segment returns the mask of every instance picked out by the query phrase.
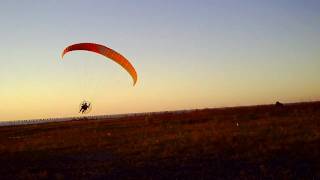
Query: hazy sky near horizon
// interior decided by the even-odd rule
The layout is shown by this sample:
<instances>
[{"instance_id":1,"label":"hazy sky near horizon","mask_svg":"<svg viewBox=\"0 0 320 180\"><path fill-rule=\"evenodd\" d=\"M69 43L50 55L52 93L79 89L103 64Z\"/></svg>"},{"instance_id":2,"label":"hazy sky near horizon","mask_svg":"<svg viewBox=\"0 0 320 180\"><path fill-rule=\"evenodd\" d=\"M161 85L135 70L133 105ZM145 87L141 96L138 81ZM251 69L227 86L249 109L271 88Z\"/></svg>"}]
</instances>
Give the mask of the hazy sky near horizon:
<instances>
[{"instance_id":1,"label":"hazy sky near horizon","mask_svg":"<svg viewBox=\"0 0 320 180\"><path fill-rule=\"evenodd\" d=\"M1 0L0 5L0 101L0 120L6 120L74 116L78 115L79 103L84 99L91 101L94 105L91 115L213 107L272 103L278 100L285 102L320 100L320 1L277 0L262 1L258 0L160 0L140 0L136 1L124 0L94 0L90 1L80 0L59 1L21 0ZM130 59L138 73L138 82L133 88L131 78L119 65L96 54L85 52L74 52L66 55L62 62L60 55L66 45L81 42L91 42L100 43L112 48Z\"/></svg>"}]
</instances>

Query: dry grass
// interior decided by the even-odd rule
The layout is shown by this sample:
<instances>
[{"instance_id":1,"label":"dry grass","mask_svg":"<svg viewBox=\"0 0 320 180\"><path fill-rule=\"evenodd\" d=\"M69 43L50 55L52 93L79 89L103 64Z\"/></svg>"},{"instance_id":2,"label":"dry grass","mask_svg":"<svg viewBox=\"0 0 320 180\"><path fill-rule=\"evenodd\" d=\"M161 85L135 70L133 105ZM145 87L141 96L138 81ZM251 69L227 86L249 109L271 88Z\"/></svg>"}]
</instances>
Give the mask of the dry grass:
<instances>
[{"instance_id":1,"label":"dry grass","mask_svg":"<svg viewBox=\"0 0 320 180\"><path fill-rule=\"evenodd\" d=\"M263 178L290 179L311 179L320 177L320 102L287 105L283 108L277 108L273 106L259 106L217 109L209 109L193 111L178 114L170 112L161 114L145 115L107 120L86 120L11 127L0 127L0 167L1 179L71 179L100 179L214 179L218 178L227 179L259 179Z\"/></svg>"}]
</instances>

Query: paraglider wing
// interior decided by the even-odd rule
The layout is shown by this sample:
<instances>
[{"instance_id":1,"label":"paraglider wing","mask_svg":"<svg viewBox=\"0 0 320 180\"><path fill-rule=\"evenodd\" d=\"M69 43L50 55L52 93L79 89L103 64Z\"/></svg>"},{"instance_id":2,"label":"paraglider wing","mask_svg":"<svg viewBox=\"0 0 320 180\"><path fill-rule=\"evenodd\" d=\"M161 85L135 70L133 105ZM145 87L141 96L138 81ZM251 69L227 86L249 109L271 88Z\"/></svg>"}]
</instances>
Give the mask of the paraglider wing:
<instances>
[{"instance_id":1,"label":"paraglider wing","mask_svg":"<svg viewBox=\"0 0 320 180\"><path fill-rule=\"evenodd\" d=\"M137 81L137 74L135 69L129 61L123 56L119 53L110 48L107 47L99 44L91 43L81 43L77 44L74 44L69 46L65 48L62 54L62 58L63 58L65 54L71 51L81 50L94 52L102 55L114 61L123 67L131 76L133 80L133 85L135 85Z\"/></svg>"}]
</instances>

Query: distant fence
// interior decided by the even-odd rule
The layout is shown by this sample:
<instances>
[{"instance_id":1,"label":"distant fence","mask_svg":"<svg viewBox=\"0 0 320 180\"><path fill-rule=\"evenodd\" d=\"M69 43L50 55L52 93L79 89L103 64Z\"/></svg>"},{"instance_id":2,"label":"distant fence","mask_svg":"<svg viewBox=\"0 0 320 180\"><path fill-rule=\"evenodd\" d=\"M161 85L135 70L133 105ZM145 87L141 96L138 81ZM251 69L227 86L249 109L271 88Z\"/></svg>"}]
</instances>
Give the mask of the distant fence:
<instances>
[{"instance_id":1,"label":"distant fence","mask_svg":"<svg viewBox=\"0 0 320 180\"><path fill-rule=\"evenodd\" d=\"M40 119L23 120L7 121L0 121L0 126L14 126L23 125L36 124L40 124L54 122L59 122L75 120L78 118L76 117L72 117L74 118L56 118Z\"/></svg>"},{"instance_id":2,"label":"distant fence","mask_svg":"<svg viewBox=\"0 0 320 180\"><path fill-rule=\"evenodd\" d=\"M135 113L123 114L103 115L84 116L82 117L76 117L56 118L38 119L24 120L4 121L0 121L0 126L14 126L25 125L40 124L54 122L62 122L76 120L93 120L106 119L117 118L130 117L147 115L151 115L169 113L176 113L174 114L188 112L194 110L180 110L178 111L170 111L150 112Z\"/></svg>"}]
</instances>

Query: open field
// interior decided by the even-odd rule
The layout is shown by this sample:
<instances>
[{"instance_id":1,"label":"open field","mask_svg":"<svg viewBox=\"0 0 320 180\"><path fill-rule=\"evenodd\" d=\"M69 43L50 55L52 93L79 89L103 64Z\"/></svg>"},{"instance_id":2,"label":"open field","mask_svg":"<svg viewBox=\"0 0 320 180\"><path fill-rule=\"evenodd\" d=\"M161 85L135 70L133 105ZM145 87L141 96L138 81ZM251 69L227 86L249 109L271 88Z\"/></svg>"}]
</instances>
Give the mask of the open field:
<instances>
[{"instance_id":1,"label":"open field","mask_svg":"<svg viewBox=\"0 0 320 180\"><path fill-rule=\"evenodd\" d=\"M160 114L140 115L109 119L68 121L31 125L0 127L0 179L48 179L163 179L259 179L263 178L290 179L315 179L320 178L320 102L287 104L283 107L276 107L272 105L198 110L176 113L168 112Z\"/></svg>"}]
</instances>

